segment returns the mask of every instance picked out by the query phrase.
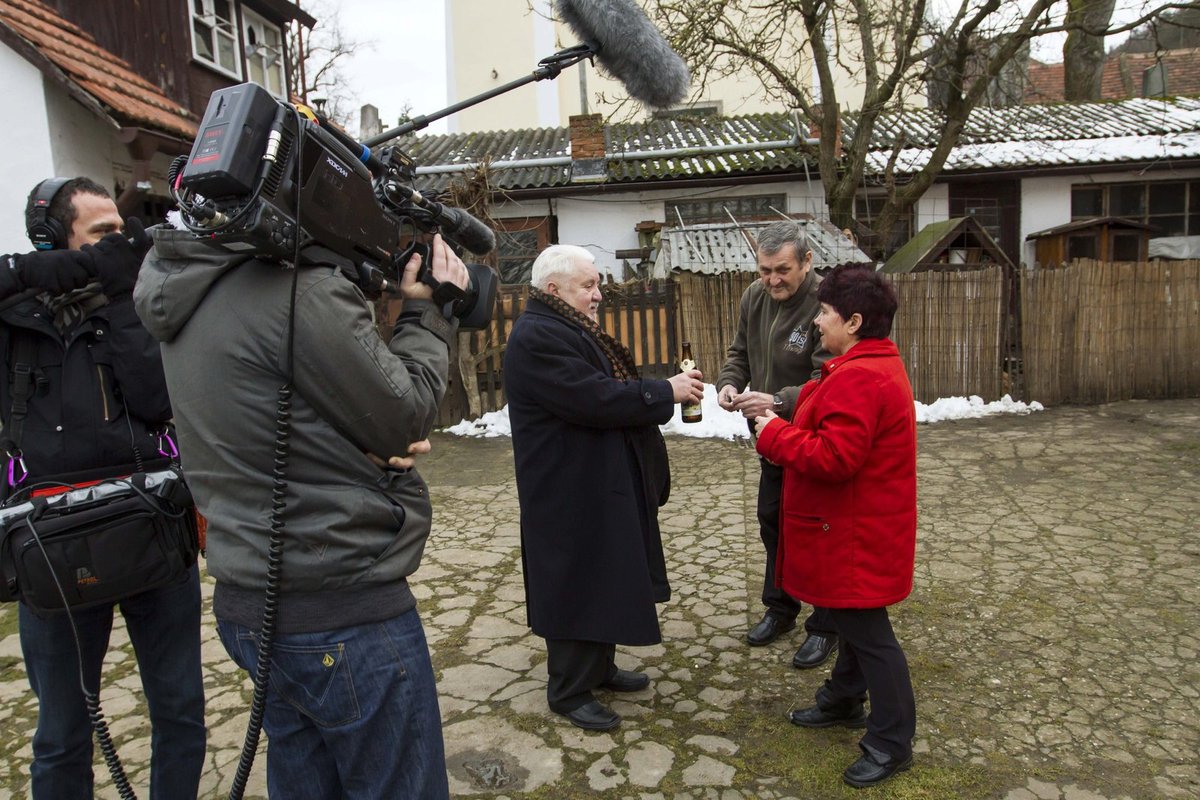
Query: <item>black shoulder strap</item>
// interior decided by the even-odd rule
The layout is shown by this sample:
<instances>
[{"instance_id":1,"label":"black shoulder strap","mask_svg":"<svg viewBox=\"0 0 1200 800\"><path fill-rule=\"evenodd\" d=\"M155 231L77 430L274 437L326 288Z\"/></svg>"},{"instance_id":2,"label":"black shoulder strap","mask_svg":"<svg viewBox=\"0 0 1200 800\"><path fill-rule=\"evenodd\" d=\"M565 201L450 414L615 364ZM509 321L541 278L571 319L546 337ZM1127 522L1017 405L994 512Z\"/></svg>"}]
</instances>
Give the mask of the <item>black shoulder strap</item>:
<instances>
[{"instance_id":1,"label":"black shoulder strap","mask_svg":"<svg viewBox=\"0 0 1200 800\"><path fill-rule=\"evenodd\" d=\"M10 456L18 452L22 436L24 420L28 412L28 402L36 390L36 383L34 375L34 360L36 343L31 335L13 330L10 335L10 356L12 407L5 434L3 443Z\"/></svg>"}]
</instances>

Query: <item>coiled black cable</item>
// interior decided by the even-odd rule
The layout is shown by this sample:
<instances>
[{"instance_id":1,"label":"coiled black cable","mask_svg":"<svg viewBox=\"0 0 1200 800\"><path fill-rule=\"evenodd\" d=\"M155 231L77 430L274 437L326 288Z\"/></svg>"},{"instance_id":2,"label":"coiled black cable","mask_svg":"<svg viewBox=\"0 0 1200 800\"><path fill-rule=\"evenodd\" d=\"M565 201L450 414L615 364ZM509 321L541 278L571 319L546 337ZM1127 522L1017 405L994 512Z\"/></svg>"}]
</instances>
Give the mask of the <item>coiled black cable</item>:
<instances>
[{"instance_id":1,"label":"coiled black cable","mask_svg":"<svg viewBox=\"0 0 1200 800\"><path fill-rule=\"evenodd\" d=\"M78 630L61 583L34 523L35 515L40 515L47 505L43 499L40 503L36 501L25 521L47 565L49 573L63 602L63 608L75 642L81 688L84 696L86 709L105 762L121 800L137 800L118 755L100 706L98 693L88 688Z\"/></svg>"},{"instance_id":2,"label":"coiled black cable","mask_svg":"<svg viewBox=\"0 0 1200 800\"><path fill-rule=\"evenodd\" d=\"M292 380L294 375L295 317L300 257L300 235L294 241L285 369L285 382L278 390L272 484L270 528L267 563L267 575L262 623L258 642L253 694L247 731L233 785L228 796L230 800L242 800L259 742L264 717L271 670L276 617L279 603L287 486L286 471L290 449ZM298 110L292 108L297 124L296 176L299 183L299 168L304 140L304 125ZM297 191L295 219L300 220L300 199Z\"/></svg>"},{"instance_id":3,"label":"coiled black cable","mask_svg":"<svg viewBox=\"0 0 1200 800\"><path fill-rule=\"evenodd\" d=\"M240 800L243 796L257 750L261 733L272 664L274 631L279 602L287 483L286 470L290 446L291 389L290 383L279 387L276 416L276 434L272 478L272 492L266 587L262 623L258 642L253 694L246 736L234 780L229 795L230 800Z\"/></svg>"}]
</instances>

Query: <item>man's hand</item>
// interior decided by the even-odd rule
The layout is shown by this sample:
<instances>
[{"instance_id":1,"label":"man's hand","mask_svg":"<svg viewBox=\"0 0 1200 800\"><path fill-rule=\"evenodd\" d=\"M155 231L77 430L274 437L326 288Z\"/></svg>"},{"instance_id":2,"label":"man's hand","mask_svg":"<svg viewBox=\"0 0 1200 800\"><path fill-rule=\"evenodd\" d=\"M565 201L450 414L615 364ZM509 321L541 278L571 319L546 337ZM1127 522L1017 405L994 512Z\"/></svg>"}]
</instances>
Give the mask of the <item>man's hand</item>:
<instances>
[{"instance_id":1,"label":"man's hand","mask_svg":"<svg viewBox=\"0 0 1200 800\"><path fill-rule=\"evenodd\" d=\"M12 257L10 265L20 287L41 289L56 296L84 287L92 280L91 260L79 250L50 250L48 251L35 251L28 254Z\"/></svg>"},{"instance_id":2,"label":"man's hand","mask_svg":"<svg viewBox=\"0 0 1200 800\"><path fill-rule=\"evenodd\" d=\"M469 274L464 263L444 241L439 233L431 244L431 274L435 281L451 283L465 290L469 284ZM417 277L422 264L421 256L415 253L406 264L399 289L402 296L408 299L432 299L433 289Z\"/></svg>"},{"instance_id":3,"label":"man's hand","mask_svg":"<svg viewBox=\"0 0 1200 800\"><path fill-rule=\"evenodd\" d=\"M737 389L731 385L726 385L719 390L717 399L720 407L728 411L732 411L736 410L735 405L735 400L738 394Z\"/></svg>"},{"instance_id":4,"label":"man's hand","mask_svg":"<svg viewBox=\"0 0 1200 800\"><path fill-rule=\"evenodd\" d=\"M772 410L767 410L762 414L755 417L755 432L756 436L761 436L764 429L771 420L779 417Z\"/></svg>"},{"instance_id":5,"label":"man's hand","mask_svg":"<svg viewBox=\"0 0 1200 800\"><path fill-rule=\"evenodd\" d=\"M140 220L134 216L126 220L124 233L117 232L106 235L94 245L83 245L82 252L90 257L104 292L110 298L120 298L132 294L143 260L152 243Z\"/></svg>"},{"instance_id":6,"label":"man's hand","mask_svg":"<svg viewBox=\"0 0 1200 800\"><path fill-rule=\"evenodd\" d=\"M733 398L731 410L739 411L747 419L755 418L766 412L771 411L774 406L774 397L770 394L761 392L747 391Z\"/></svg>"},{"instance_id":7,"label":"man's hand","mask_svg":"<svg viewBox=\"0 0 1200 800\"><path fill-rule=\"evenodd\" d=\"M668 380L672 388L673 398L675 403L690 402L698 402L702 400L704 391L703 376L699 370L694 369L681 372L672 377Z\"/></svg>"},{"instance_id":8,"label":"man's hand","mask_svg":"<svg viewBox=\"0 0 1200 800\"><path fill-rule=\"evenodd\" d=\"M416 461L416 456L431 453L431 443L427 439L410 444L407 451L409 456L392 456L386 462L381 458L373 453L366 453L372 462L381 468L400 470L414 468Z\"/></svg>"}]
</instances>

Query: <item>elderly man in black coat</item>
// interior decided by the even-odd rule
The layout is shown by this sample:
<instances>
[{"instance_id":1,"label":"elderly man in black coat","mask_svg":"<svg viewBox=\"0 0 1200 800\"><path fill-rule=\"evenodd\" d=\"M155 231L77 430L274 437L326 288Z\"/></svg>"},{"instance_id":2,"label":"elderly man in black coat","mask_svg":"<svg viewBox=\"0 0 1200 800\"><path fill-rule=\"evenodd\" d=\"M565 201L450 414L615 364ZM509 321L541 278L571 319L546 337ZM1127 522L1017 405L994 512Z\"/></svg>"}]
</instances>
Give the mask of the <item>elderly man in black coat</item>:
<instances>
[{"instance_id":1,"label":"elderly man in black coat","mask_svg":"<svg viewBox=\"0 0 1200 800\"><path fill-rule=\"evenodd\" d=\"M549 707L583 729L608 730L619 724L620 716L596 700L593 690L638 691L650 684L646 674L617 669L614 659L616 645L652 645L661 641L655 603L670 599L657 513L669 493L670 477L665 444L657 426L670 420L675 403L700 399L704 390L699 370L684 371L667 380L641 380L628 350L596 324L601 281L592 255L581 247L555 244L539 255L533 266L530 299L509 337L504 363L521 517L522 553L529 624L535 634L547 639Z\"/></svg>"}]
</instances>

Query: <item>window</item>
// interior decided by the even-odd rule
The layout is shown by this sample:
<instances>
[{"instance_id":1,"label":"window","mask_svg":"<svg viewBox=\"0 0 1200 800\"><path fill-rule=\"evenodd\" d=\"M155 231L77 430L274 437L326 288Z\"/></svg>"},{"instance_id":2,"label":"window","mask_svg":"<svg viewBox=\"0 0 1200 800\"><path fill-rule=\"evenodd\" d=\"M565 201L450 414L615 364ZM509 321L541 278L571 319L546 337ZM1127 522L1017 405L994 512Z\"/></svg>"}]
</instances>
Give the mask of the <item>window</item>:
<instances>
[{"instance_id":1,"label":"window","mask_svg":"<svg viewBox=\"0 0 1200 800\"><path fill-rule=\"evenodd\" d=\"M549 237L549 217L530 217L528 218L504 219L496 220L495 230L496 236L495 262L502 284L526 284L530 282L532 265L539 252L550 244Z\"/></svg>"},{"instance_id":2,"label":"window","mask_svg":"<svg viewBox=\"0 0 1200 800\"><path fill-rule=\"evenodd\" d=\"M715 198L692 201L668 201L665 205L665 216L668 225L678 224L681 220L684 225L741 222L760 220L778 220L782 218L778 212L786 212L786 194Z\"/></svg>"},{"instance_id":3,"label":"window","mask_svg":"<svg viewBox=\"0 0 1200 800\"><path fill-rule=\"evenodd\" d=\"M1071 206L1072 220L1111 216L1124 218L1154 226L1151 236L1171 236L1200 235L1200 182L1161 181L1153 182L1110 184L1094 184L1072 187Z\"/></svg>"},{"instance_id":4,"label":"window","mask_svg":"<svg viewBox=\"0 0 1200 800\"><path fill-rule=\"evenodd\" d=\"M244 38L244 46L249 80L263 86L272 94L280 98L286 98L286 89L284 73L284 49L282 32L278 26L271 23L249 9L243 8Z\"/></svg>"},{"instance_id":5,"label":"window","mask_svg":"<svg viewBox=\"0 0 1200 800\"><path fill-rule=\"evenodd\" d=\"M193 55L196 59L220 71L237 78L241 77L236 20L232 0L192 0L192 33Z\"/></svg>"}]
</instances>

